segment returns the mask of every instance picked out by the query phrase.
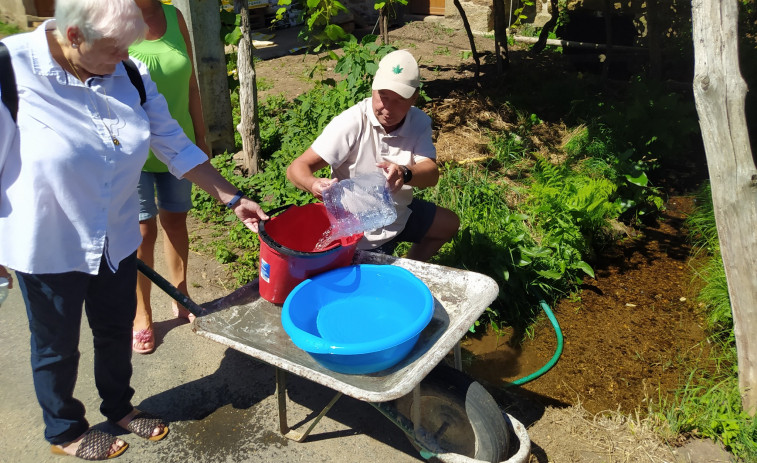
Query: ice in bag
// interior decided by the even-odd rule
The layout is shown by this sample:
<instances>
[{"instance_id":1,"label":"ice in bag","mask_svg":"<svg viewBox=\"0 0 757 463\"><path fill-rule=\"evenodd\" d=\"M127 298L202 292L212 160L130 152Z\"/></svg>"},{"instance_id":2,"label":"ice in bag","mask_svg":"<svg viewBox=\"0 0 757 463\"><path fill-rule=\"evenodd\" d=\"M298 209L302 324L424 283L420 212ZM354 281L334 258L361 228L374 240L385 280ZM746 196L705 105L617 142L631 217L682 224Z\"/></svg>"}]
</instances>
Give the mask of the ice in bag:
<instances>
[{"instance_id":1,"label":"ice in bag","mask_svg":"<svg viewBox=\"0 0 757 463\"><path fill-rule=\"evenodd\" d=\"M383 173L375 172L340 181L329 188L323 191L323 201L328 212L332 227L328 237L329 241L363 232L374 230L393 223L396 219L396 210Z\"/></svg>"}]
</instances>

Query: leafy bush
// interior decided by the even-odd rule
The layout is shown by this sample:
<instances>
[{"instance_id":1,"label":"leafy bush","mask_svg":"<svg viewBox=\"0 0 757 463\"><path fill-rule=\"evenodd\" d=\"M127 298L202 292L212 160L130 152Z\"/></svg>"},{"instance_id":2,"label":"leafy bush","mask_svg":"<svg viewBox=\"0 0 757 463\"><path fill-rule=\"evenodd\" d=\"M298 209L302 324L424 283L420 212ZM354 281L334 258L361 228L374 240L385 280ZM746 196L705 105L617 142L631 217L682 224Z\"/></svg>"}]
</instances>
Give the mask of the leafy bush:
<instances>
[{"instance_id":1,"label":"leafy bush","mask_svg":"<svg viewBox=\"0 0 757 463\"><path fill-rule=\"evenodd\" d=\"M694 138L699 132L699 126L693 98L668 90L660 83L637 77L631 81L627 95L619 102L610 104L600 103L597 109L601 116L597 119L603 121L599 127L612 128L613 137L617 142L619 151L631 150L630 159L635 162L644 162L653 168L665 161L675 162L679 161L690 152Z\"/></svg>"},{"instance_id":2,"label":"leafy bush","mask_svg":"<svg viewBox=\"0 0 757 463\"><path fill-rule=\"evenodd\" d=\"M651 183L647 174L652 169L656 167L656 163L634 158L635 152L631 149L622 149L623 142L618 140L615 130L604 123L595 123L580 130L566 143L564 148L570 159L580 164L578 168L594 178L603 177L612 182L616 188L614 199L619 208L618 215L627 220L641 216L655 215L664 207L659 192Z\"/></svg>"}]
</instances>

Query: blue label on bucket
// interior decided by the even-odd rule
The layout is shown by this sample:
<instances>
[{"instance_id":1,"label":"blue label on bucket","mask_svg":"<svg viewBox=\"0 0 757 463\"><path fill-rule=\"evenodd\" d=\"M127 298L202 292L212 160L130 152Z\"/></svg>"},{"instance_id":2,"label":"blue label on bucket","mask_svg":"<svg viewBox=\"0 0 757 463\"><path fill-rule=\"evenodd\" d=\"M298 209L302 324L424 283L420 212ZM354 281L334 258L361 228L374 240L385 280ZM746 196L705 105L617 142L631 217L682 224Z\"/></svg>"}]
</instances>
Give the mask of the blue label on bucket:
<instances>
[{"instance_id":1,"label":"blue label on bucket","mask_svg":"<svg viewBox=\"0 0 757 463\"><path fill-rule=\"evenodd\" d=\"M270 264L265 261L261 259L260 278L262 278L265 282L269 283L270 275Z\"/></svg>"}]
</instances>

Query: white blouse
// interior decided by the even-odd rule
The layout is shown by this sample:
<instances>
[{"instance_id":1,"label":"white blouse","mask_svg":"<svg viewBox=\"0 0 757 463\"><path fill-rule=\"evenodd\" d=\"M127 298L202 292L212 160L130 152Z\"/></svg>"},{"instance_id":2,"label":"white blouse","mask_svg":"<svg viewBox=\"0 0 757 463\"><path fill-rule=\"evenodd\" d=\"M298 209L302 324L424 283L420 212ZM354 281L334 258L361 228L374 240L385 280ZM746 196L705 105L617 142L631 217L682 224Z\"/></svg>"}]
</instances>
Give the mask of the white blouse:
<instances>
[{"instance_id":1,"label":"white blouse","mask_svg":"<svg viewBox=\"0 0 757 463\"><path fill-rule=\"evenodd\" d=\"M144 64L136 60L148 97L142 106L138 91L129 79L122 64L118 64L113 74L91 77L84 83L65 71L52 59L44 30L56 27L50 19L31 32L3 38L10 51L19 95L18 125L14 124L6 107L0 104L0 265L26 273L57 273L76 271L97 274L103 255L112 270L117 269L119 262L136 250L141 240L138 219L137 183L150 147L168 166L171 173L180 178L189 170L207 160L207 156L187 138L179 125L170 115L164 98L158 91Z\"/></svg>"}]
</instances>

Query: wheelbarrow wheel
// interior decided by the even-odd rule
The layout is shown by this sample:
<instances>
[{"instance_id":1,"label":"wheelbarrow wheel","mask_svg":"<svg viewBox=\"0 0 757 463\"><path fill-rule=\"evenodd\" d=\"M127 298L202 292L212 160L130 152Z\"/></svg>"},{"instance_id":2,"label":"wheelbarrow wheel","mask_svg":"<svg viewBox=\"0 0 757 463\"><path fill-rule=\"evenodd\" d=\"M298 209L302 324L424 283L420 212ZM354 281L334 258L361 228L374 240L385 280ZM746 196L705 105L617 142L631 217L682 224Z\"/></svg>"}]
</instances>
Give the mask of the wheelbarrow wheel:
<instances>
[{"instance_id":1,"label":"wheelbarrow wheel","mask_svg":"<svg viewBox=\"0 0 757 463\"><path fill-rule=\"evenodd\" d=\"M505 460L509 449L509 429L500 408L490 394L477 382L464 373L445 365L439 365L420 383L421 416L420 425L443 452L459 454L478 460L495 463ZM412 421L413 392L396 400L397 411Z\"/></svg>"}]
</instances>

